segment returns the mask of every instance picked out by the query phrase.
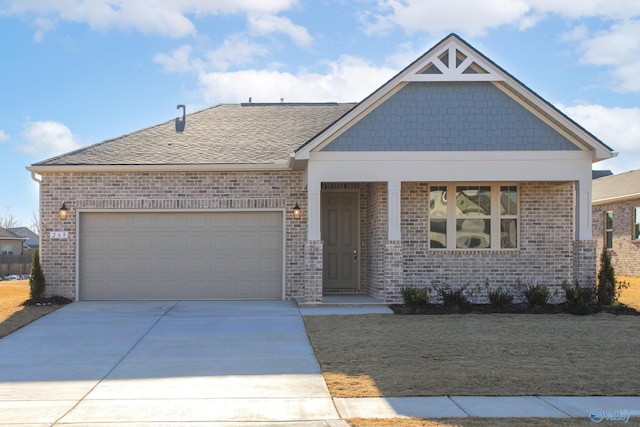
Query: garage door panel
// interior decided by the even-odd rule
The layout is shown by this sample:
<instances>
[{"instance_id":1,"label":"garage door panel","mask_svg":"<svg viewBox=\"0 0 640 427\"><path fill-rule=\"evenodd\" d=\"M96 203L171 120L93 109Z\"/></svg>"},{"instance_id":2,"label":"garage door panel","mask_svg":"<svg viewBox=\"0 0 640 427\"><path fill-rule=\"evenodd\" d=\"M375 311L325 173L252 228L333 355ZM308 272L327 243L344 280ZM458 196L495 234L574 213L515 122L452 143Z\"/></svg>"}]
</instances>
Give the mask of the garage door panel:
<instances>
[{"instance_id":1,"label":"garage door panel","mask_svg":"<svg viewBox=\"0 0 640 427\"><path fill-rule=\"evenodd\" d=\"M135 299L156 300L179 299L280 299L282 291L282 268L283 246L282 212L150 213L121 213L80 213L80 298L87 300L118 300Z\"/></svg>"}]
</instances>

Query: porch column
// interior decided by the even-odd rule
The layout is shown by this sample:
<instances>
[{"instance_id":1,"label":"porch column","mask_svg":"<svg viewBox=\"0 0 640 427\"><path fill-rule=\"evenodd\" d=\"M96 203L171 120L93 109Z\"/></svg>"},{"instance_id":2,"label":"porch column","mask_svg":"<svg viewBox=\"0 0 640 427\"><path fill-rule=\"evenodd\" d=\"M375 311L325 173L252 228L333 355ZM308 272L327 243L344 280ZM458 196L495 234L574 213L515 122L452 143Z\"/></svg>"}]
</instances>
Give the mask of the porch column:
<instances>
[{"instance_id":1,"label":"porch column","mask_svg":"<svg viewBox=\"0 0 640 427\"><path fill-rule=\"evenodd\" d=\"M388 209L388 235L387 240L392 241L401 241L401 235L400 217L401 209L401 181L389 181L387 184L387 193L388 201L387 205Z\"/></svg>"},{"instance_id":2,"label":"porch column","mask_svg":"<svg viewBox=\"0 0 640 427\"><path fill-rule=\"evenodd\" d=\"M307 183L307 193L308 197L307 210L308 208L307 216L308 236L304 251L305 261L305 283L304 298L306 303L322 302L323 248L323 243L321 239L320 212L320 195L321 185L320 181L310 179Z\"/></svg>"},{"instance_id":3,"label":"porch column","mask_svg":"<svg viewBox=\"0 0 640 427\"><path fill-rule=\"evenodd\" d=\"M586 240L592 240L592 194L591 196L592 186L591 172L589 169L589 176L585 176L575 183L576 201L576 220L576 235L575 240L579 241Z\"/></svg>"},{"instance_id":4,"label":"porch column","mask_svg":"<svg viewBox=\"0 0 640 427\"><path fill-rule=\"evenodd\" d=\"M307 189L308 201L307 205L308 207L307 219L308 229L308 236L307 240L312 241L321 241L320 211L320 203L321 183L318 181L312 181L308 183Z\"/></svg>"}]
</instances>

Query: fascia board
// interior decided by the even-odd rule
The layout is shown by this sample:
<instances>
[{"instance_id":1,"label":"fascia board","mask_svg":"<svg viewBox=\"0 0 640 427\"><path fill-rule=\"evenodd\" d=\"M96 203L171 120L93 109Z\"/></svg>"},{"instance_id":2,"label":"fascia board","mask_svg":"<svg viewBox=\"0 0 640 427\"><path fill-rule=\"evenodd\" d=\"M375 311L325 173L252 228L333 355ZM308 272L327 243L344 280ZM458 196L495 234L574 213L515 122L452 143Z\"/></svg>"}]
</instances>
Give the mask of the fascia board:
<instances>
[{"instance_id":1,"label":"fascia board","mask_svg":"<svg viewBox=\"0 0 640 427\"><path fill-rule=\"evenodd\" d=\"M158 165L33 165L25 168L30 172L39 174L50 173L60 173L69 172L73 173L106 172L164 172L197 171L209 172L220 171L258 171L291 170L286 162L282 164L180 164Z\"/></svg>"}]
</instances>

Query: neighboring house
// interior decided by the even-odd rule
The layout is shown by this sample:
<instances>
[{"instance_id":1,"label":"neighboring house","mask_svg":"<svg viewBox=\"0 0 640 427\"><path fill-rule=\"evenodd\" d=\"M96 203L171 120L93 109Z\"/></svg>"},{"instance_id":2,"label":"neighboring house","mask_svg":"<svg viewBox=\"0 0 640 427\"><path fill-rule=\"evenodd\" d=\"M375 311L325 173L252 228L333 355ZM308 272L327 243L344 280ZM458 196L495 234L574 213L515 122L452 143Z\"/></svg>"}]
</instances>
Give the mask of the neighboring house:
<instances>
[{"instance_id":1,"label":"neighboring house","mask_svg":"<svg viewBox=\"0 0 640 427\"><path fill-rule=\"evenodd\" d=\"M39 236L27 227L18 227L16 228L8 228L8 230L20 236L27 238L23 244L23 248L27 251L31 251L39 249Z\"/></svg>"},{"instance_id":2,"label":"neighboring house","mask_svg":"<svg viewBox=\"0 0 640 427\"><path fill-rule=\"evenodd\" d=\"M597 244L597 251L598 257L605 246L610 252L613 266L617 275L624 276L640 277L640 169L597 179L593 181L593 234Z\"/></svg>"},{"instance_id":3,"label":"neighboring house","mask_svg":"<svg viewBox=\"0 0 640 427\"><path fill-rule=\"evenodd\" d=\"M171 299L289 299L303 296L306 302L318 302L328 293L365 293L392 302L400 302L402 286L429 286L435 279L456 286L488 282L493 286L512 286L517 280L542 282L557 290L563 280L586 282L595 277L596 257L591 225L591 163L613 157L612 150L456 35L451 34L358 104L251 103L216 106L170 121L41 162L28 168L40 182L42 264L50 293L84 300ZM63 221L57 214L63 205L69 216Z\"/></svg>"},{"instance_id":4,"label":"neighboring house","mask_svg":"<svg viewBox=\"0 0 640 427\"><path fill-rule=\"evenodd\" d=\"M23 255L23 242L27 239L9 230L0 227L0 256Z\"/></svg>"}]
</instances>

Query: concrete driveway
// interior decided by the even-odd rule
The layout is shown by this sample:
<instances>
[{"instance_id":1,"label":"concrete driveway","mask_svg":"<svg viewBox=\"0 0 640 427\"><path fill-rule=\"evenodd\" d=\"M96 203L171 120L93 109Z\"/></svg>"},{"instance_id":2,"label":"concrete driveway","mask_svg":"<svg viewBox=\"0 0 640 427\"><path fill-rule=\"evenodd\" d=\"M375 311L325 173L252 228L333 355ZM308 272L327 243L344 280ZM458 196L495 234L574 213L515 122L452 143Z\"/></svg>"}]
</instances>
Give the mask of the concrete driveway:
<instances>
[{"instance_id":1,"label":"concrete driveway","mask_svg":"<svg viewBox=\"0 0 640 427\"><path fill-rule=\"evenodd\" d=\"M346 426L337 413L322 377L297 308L292 302L208 302L76 302L53 313L0 340L0 424L37 426L62 425L196 425L265 425Z\"/></svg>"}]
</instances>

